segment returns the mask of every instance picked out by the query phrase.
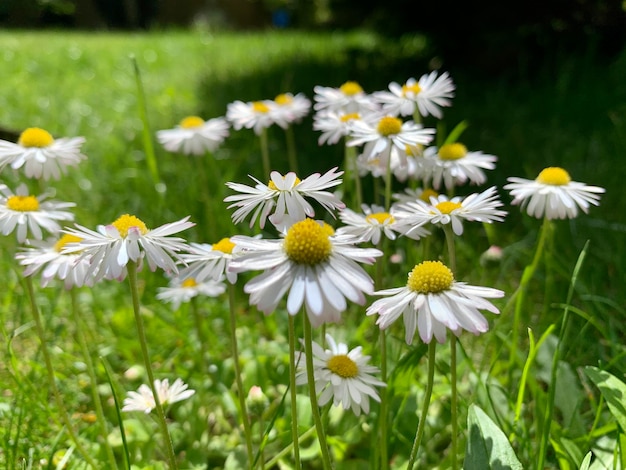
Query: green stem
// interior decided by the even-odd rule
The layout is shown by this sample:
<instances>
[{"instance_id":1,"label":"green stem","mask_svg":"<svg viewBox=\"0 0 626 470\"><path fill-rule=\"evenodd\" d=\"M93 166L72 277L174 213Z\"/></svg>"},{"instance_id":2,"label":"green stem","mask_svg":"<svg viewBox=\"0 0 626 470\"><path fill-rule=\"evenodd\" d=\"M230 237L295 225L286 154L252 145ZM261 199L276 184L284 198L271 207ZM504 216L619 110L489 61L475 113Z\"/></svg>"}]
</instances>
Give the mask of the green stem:
<instances>
[{"instance_id":1,"label":"green stem","mask_svg":"<svg viewBox=\"0 0 626 470\"><path fill-rule=\"evenodd\" d=\"M230 331L232 352L235 369L236 381L241 414L244 430L249 466L253 469L254 456L252 444L252 436L251 427L247 410L243 385L241 368L239 362L238 346L236 334L235 292L233 284L228 283L229 313L230 311Z\"/></svg>"},{"instance_id":2,"label":"green stem","mask_svg":"<svg viewBox=\"0 0 626 470\"><path fill-rule=\"evenodd\" d=\"M307 380L312 411L314 421L322 455L323 468L326 470L332 469L332 465L324 427L321 418L318 406L313 364L312 337L312 329L310 321L306 312L303 312L304 322L304 339L306 362L306 366Z\"/></svg>"},{"instance_id":3,"label":"green stem","mask_svg":"<svg viewBox=\"0 0 626 470\"><path fill-rule=\"evenodd\" d=\"M51 389L61 416L61 420L65 426L69 435L77 450L89 465L95 469L100 468L83 446L80 441L69 418L64 402L56 383L55 374L50 353L47 347L45 336L45 331L35 298L34 290L31 277L26 276L25 281L30 300L30 306L41 345L47 372L49 386Z\"/></svg>"},{"instance_id":4,"label":"green stem","mask_svg":"<svg viewBox=\"0 0 626 470\"><path fill-rule=\"evenodd\" d=\"M295 323L293 315L288 315L288 328L289 350L289 365L290 387L291 411L292 437L295 466L296 470L300 470L302 467L299 450L299 446L298 423L297 418L298 414L297 405L296 380L296 369L297 367L295 355L295 343L296 339L295 332Z\"/></svg>"},{"instance_id":5,"label":"green stem","mask_svg":"<svg viewBox=\"0 0 626 470\"><path fill-rule=\"evenodd\" d=\"M178 469L172 442L169 432L165 415L162 405L160 402L155 383L154 375L149 355L143 321L140 310L140 306L137 282L137 263L133 261L129 261L127 265L128 277L129 281L134 314L138 336L142 352L144 363L148 377L150 387L154 398L158 421L162 433L165 440L165 447L170 469Z\"/></svg>"},{"instance_id":6,"label":"green stem","mask_svg":"<svg viewBox=\"0 0 626 470\"><path fill-rule=\"evenodd\" d=\"M410 455L407 470L412 470L415 464L416 458L423 436L428 413L429 406L433 388L435 363L436 341L430 340L428 352L428 372L427 383L425 392L423 405L412 449Z\"/></svg>"},{"instance_id":7,"label":"green stem","mask_svg":"<svg viewBox=\"0 0 626 470\"><path fill-rule=\"evenodd\" d=\"M271 170L268 141L268 133L267 128L263 128L259 136L261 149L263 169L265 178L269 178Z\"/></svg>"},{"instance_id":8,"label":"green stem","mask_svg":"<svg viewBox=\"0 0 626 470\"><path fill-rule=\"evenodd\" d=\"M380 389L380 404L379 427L378 431L381 462L381 470L385 470L389 468L388 448L387 446L388 436L388 399L387 386ZM379 332L380 346L380 362L381 378L382 382L387 383L387 353L386 330L380 328ZM383 271L384 259L379 259L376 263L376 274L375 285L377 289L382 289L383 279ZM386 239L382 236L376 247L384 253L388 252L383 248L383 244Z\"/></svg>"},{"instance_id":9,"label":"green stem","mask_svg":"<svg viewBox=\"0 0 626 470\"><path fill-rule=\"evenodd\" d=\"M106 420L104 414L102 405L98 391L98 384L94 366L87 342L86 336L83 329L83 319L78 304L76 292L76 288L71 288L70 292L72 312L76 330L76 334L83 356L87 369L90 380L90 388L92 400L94 404L103 446L104 446L111 469L118 469L113 451L111 447L108 443L108 432L106 426Z\"/></svg>"},{"instance_id":10,"label":"green stem","mask_svg":"<svg viewBox=\"0 0 626 470\"><path fill-rule=\"evenodd\" d=\"M353 205L356 209L360 209L363 201L361 181L356 160L356 148L348 145L344 145L344 160L345 182L352 180L354 184ZM347 188L347 183L343 185Z\"/></svg>"},{"instance_id":11,"label":"green stem","mask_svg":"<svg viewBox=\"0 0 626 470\"><path fill-rule=\"evenodd\" d=\"M288 159L290 170L298 174L298 164L296 152L296 148L294 134L292 127L288 126L285 130L287 147L288 155Z\"/></svg>"}]
</instances>

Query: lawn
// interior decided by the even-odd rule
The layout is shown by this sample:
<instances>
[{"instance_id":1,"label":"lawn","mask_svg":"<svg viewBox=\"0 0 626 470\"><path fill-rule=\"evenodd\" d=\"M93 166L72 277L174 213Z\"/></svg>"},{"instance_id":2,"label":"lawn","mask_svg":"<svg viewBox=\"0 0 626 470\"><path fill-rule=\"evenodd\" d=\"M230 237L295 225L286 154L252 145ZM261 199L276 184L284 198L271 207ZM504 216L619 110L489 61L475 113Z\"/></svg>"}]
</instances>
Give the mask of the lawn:
<instances>
[{"instance_id":1,"label":"lawn","mask_svg":"<svg viewBox=\"0 0 626 470\"><path fill-rule=\"evenodd\" d=\"M534 468L545 457L544 468L624 468L626 416L619 395L626 392L623 342L626 318L626 222L621 194L621 160L626 148L626 54L609 60L589 51L574 57L557 57L532 69L475 74L444 63L456 86L455 96L442 121L427 116L423 125L436 127L439 144L462 121L469 125L459 139L469 148L499 157L482 186L457 188L461 196L496 186L508 214L501 224L466 223L464 234L456 239L456 272L460 280L505 291L504 298L492 300L502 315L487 314L491 331L479 336L463 333L451 352L450 343L438 345L436 361L428 360L429 348L417 338L410 347L404 340L404 326L398 321L383 336L365 309L378 297L368 296L364 306L349 305L340 323L314 329L314 340L322 344L325 330L350 348L360 345L378 368L381 363L380 337L385 336L387 429L381 427L379 403L361 417L332 406L320 407L335 469L406 468L427 389L428 364L434 364L434 385L416 468L474 468L488 459L493 468ZM140 34L0 31L0 127L18 133L29 127L42 127L56 137L84 136L87 159L58 181L35 181L5 167L0 181L12 189L24 181L32 192L51 191L56 200L76 202L75 223L94 229L129 212L152 228L190 216L197 225L181 234L188 242L213 243L234 235L277 236L269 227L262 231L244 222L234 226L223 198L232 193L225 181L253 184L249 174L263 181L260 139L249 129L234 131L208 159L167 152L154 140L155 131L172 128L186 116L197 115L206 119L224 116L229 102L273 99L282 92L303 93L312 101L316 85L336 87L349 80L358 81L368 93L429 72L429 43L418 36L391 42L367 32L333 33L278 32L242 34L201 31L165 31ZM0 423L0 465L4 468L88 468L89 456L99 468L126 467L125 454L136 468L167 468L164 433L156 413L122 412L114 402L148 381L128 282L107 281L67 291L57 282L43 289L35 274L33 296L14 256L21 248L12 233L2 239L0 310L2 329ZM242 286L257 273L242 273L230 296L198 297L176 309L156 299L158 289L168 284L162 270L139 272L137 290L151 360L157 379L182 379L196 394L166 410L169 432L180 468L246 468L246 428L242 425L237 377L242 376L244 395L256 384L265 394L257 403L249 399L252 445L260 468L294 468L291 417L296 408L303 468L323 468L307 386L298 386L293 409L289 373L291 326L299 339L306 331L299 313L288 323L284 302L269 316L252 307ZM534 179L544 167L565 167L573 180L605 188L600 205L573 219L551 221L541 260L533 261L542 223L511 204L511 196L503 187L511 176ZM383 243L384 258L366 269L381 289L401 286L427 248L405 237ZM343 146L319 146L311 114L292 127L301 178L345 164ZM275 125L267 131L272 167L284 174L289 169L286 133ZM382 179L363 177L364 201L382 204ZM443 231L438 230L427 247L433 259L449 260ZM230 317L235 314L240 370L234 366ZM63 404L55 401L45 357L50 358ZM493 244L503 248L499 259L487 262L482 254ZM43 333L33 319L32 299L41 315ZM97 396L105 422L95 417ZM591 466L583 467L587 452L594 454ZM327 215L324 220L338 228L340 222ZM388 453L387 466L380 466L381 453ZM460 427L456 440L452 421Z\"/></svg>"}]
</instances>

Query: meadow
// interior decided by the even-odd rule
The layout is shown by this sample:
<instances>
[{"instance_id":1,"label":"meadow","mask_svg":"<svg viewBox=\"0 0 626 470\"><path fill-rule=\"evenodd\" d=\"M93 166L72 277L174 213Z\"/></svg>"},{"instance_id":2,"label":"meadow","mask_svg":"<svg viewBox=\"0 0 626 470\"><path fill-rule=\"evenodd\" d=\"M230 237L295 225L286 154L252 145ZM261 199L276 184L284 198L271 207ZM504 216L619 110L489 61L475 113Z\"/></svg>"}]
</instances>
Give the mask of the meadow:
<instances>
[{"instance_id":1,"label":"meadow","mask_svg":"<svg viewBox=\"0 0 626 470\"><path fill-rule=\"evenodd\" d=\"M456 271L460 280L505 291L503 298L493 300L501 315L487 314L491 330L479 336L462 333L456 343L438 345L435 357L417 336L412 345L404 343L404 327L397 321L386 332L386 428L381 429L380 404L359 416L330 405L321 408L334 469L407 468L418 424L425 424L415 468L440 469L525 468L626 469L626 411L623 406L626 309L626 224L620 166L626 147L626 54L609 60L587 50L577 56L551 55L542 63L499 74L497 65L480 73L442 64L456 85L455 96L439 121L424 119L424 126L437 126L437 139L443 139L461 123L468 125L460 137L466 147L499 157L484 186L458 188L463 196L495 186L507 212L504 222L465 224L464 234L456 239ZM197 30L142 33L0 32L0 127L18 132L38 126L59 137L84 136L87 159L56 182L27 181L32 191L53 190L54 199L75 202L75 222L94 229L128 212L152 228L190 216L196 226L180 234L189 242L212 243L237 234L277 238L271 230L233 223L223 198L232 194L225 182L252 184L249 174L264 182L259 139L250 129L235 130L207 159L168 152L154 140L156 131L175 127L185 116L220 117L231 102L271 99L282 93L302 93L312 100L315 85L335 87L354 79L369 93L429 72L432 64L427 41L417 36L391 42L368 32L334 33L280 32L237 34ZM34 274L34 296L14 255L21 249L13 233L0 240L0 306L2 342L0 361L0 467L9 469L66 468L116 468L168 469L164 432L155 413L119 412L124 396L148 382L128 282L106 281L68 291L58 282L42 288ZM175 309L155 297L168 280L161 270L139 272L137 289L150 356L157 379L182 379L196 394L165 411L179 469L250 468L246 437L250 431L256 468L294 468L292 417L296 409L302 468L324 468L307 386L298 386L295 407L290 386L290 327L302 338L301 312L289 326L283 301L270 316L253 307L242 287L253 273L242 273L230 296L199 297ZM543 223L513 205L504 186L510 176L534 179L544 167L565 167L574 180L605 188L599 206L573 219L551 221L542 257L533 259ZM314 340L323 345L324 332L372 357L371 363L381 368L380 330L364 310L379 297L368 296L365 305L349 305L340 323L314 329ZM292 127L300 178L344 166L343 146L320 146L311 114ZM424 252L416 241L403 237L384 242L385 256L364 269L377 281L376 290L400 286ZM267 132L272 168L284 174L290 169L284 130L273 125ZM264 395L248 399L250 429L243 429L237 380L241 376L244 395L255 385ZM71 434L51 390L45 355L51 357L56 382L75 434ZM383 204L381 179L363 177L364 202ZM448 260L449 252L442 231L435 230L428 249L434 259ZM0 182L14 189L25 178L5 167ZM234 362L229 317L235 314L240 371ZM32 315L35 303L44 323L45 349ZM426 420L419 420L429 383L433 388ZM316 206L316 214L337 227L341 223ZM483 255L492 245L502 248L494 260ZM86 347L94 364L95 384L84 354ZM101 417L96 416L93 387L101 404ZM521 294L525 299L515 316L515 303ZM394 191L402 191L403 183L394 180ZM352 197L343 185L341 196Z\"/></svg>"}]
</instances>

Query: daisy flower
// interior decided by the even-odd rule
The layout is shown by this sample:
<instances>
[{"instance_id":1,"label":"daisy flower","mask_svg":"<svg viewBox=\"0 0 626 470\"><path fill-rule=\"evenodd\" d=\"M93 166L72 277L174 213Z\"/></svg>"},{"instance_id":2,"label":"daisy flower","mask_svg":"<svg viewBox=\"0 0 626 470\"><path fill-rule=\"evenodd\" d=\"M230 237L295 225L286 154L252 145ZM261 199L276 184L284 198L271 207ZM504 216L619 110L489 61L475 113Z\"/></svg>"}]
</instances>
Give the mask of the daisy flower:
<instances>
[{"instance_id":1,"label":"daisy flower","mask_svg":"<svg viewBox=\"0 0 626 470\"><path fill-rule=\"evenodd\" d=\"M415 78L409 78L403 85L393 82L389 84L389 91L380 91L373 94L374 99L382 104L383 111L394 116L414 116L417 109L423 118L431 115L439 119L443 118L441 108L452 105L450 99L454 97L455 86L447 71L437 78L437 71L421 76L418 82Z\"/></svg>"},{"instance_id":2,"label":"daisy flower","mask_svg":"<svg viewBox=\"0 0 626 470\"><path fill-rule=\"evenodd\" d=\"M418 199L425 202L429 202L431 197L438 197L438 193L432 189L428 188L425 189L421 188L405 188L402 193L394 193L391 197L399 203L413 202Z\"/></svg>"},{"instance_id":3,"label":"daisy flower","mask_svg":"<svg viewBox=\"0 0 626 470\"><path fill-rule=\"evenodd\" d=\"M25 177L47 180L52 179L58 180L65 173L68 166L76 166L87 157L81 153L81 146L85 141L84 137L60 138L55 140L49 132L40 128L33 127L25 130L21 133L17 143L0 140L0 171L5 165L9 165L14 169L24 168Z\"/></svg>"},{"instance_id":4,"label":"daisy flower","mask_svg":"<svg viewBox=\"0 0 626 470\"><path fill-rule=\"evenodd\" d=\"M340 235L344 234L357 237L362 242L371 242L374 244L378 244L383 234L389 239L395 240L396 236L397 224L396 220L393 215L385 211L383 207L375 205L370 206L363 204L362 207L363 213L358 213L349 209L344 209L339 213L339 217L345 225L337 229L336 233ZM420 237L429 234L426 230L422 229L417 231Z\"/></svg>"},{"instance_id":5,"label":"daisy flower","mask_svg":"<svg viewBox=\"0 0 626 470\"><path fill-rule=\"evenodd\" d=\"M359 84L354 81L347 81L338 88L319 86L314 86L314 102L315 100L314 109L317 111L323 110L348 113L357 113L378 110L378 106L371 97L367 95Z\"/></svg>"},{"instance_id":6,"label":"daisy flower","mask_svg":"<svg viewBox=\"0 0 626 470\"><path fill-rule=\"evenodd\" d=\"M250 294L250 303L266 314L272 313L288 290L287 311L294 316L303 305L313 326L340 321L340 315L347 307L346 299L361 305L365 302L364 294L373 291L373 281L357 262L370 264L383 253L376 249L364 249L353 246L359 241L353 237L335 234L331 227L326 224L308 218L292 225L281 240L263 240L240 236L233 237L235 242L244 252L238 258L231 261L229 269L235 272L255 270L265 271L244 285L244 292Z\"/></svg>"},{"instance_id":7,"label":"daisy flower","mask_svg":"<svg viewBox=\"0 0 626 470\"><path fill-rule=\"evenodd\" d=\"M451 224L453 231L456 235L463 235L463 220L490 223L494 221L502 221L507 212L497 209L503 205L500 201L495 187L492 187L481 193L474 193L466 197L454 197L450 200L446 195L433 196L428 203L420 199L395 205L392 212L397 221L397 229L406 235L428 223L439 225Z\"/></svg>"},{"instance_id":8,"label":"daisy flower","mask_svg":"<svg viewBox=\"0 0 626 470\"><path fill-rule=\"evenodd\" d=\"M446 339L446 329L450 329L457 337L463 329L477 335L489 330L488 320L481 314L480 310L486 310L499 315L499 310L487 298L503 298L504 292L496 289L471 285L455 281L451 270L439 261L425 261L415 266L409 274L407 284L403 287L378 291L373 294L387 297L375 301L366 311L367 315L379 314L376 324L382 329L386 329L403 315L405 327L405 339L407 344L411 344L417 328L423 343L430 343L433 337L442 344Z\"/></svg>"},{"instance_id":9,"label":"daisy flower","mask_svg":"<svg viewBox=\"0 0 626 470\"><path fill-rule=\"evenodd\" d=\"M236 224L244 220L249 214L253 213L250 223L251 228L257 219L260 218L260 227L264 228L266 220L274 208L270 221L280 230L290 224L315 215L314 209L304 197L313 199L332 214L332 210L345 208L344 204L333 194L323 190L338 186L342 181L339 177L344 173L335 167L322 175L315 173L301 181L293 171L283 175L276 171L271 172L269 184L265 184L250 176L257 184L253 187L242 184L230 182L226 183L229 188L242 194L231 195L225 198L224 202L233 202L227 208L237 208L232 216L232 220Z\"/></svg>"},{"instance_id":10,"label":"daisy flower","mask_svg":"<svg viewBox=\"0 0 626 470\"><path fill-rule=\"evenodd\" d=\"M29 232L37 240L43 240L42 228L54 235L62 229L57 221L71 221L75 218L73 214L64 210L75 206L74 203L54 201L46 201L48 195L45 194L37 197L29 194L26 185L22 183L17 188L14 194L5 184L0 184L0 230L4 236L16 230L18 243L25 243Z\"/></svg>"},{"instance_id":11,"label":"daisy flower","mask_svg":"<svg viewBox=\"0 0 626 470\"><path fill-rule=\"evenodd\" d=\"M160 404L163 406L172 404L186 399L194 395L195 390L189 389L187 385L178 377L170 387L168 379L161 380L155 379L154 384ZM156 406L154 395L150 387L146 384L142 384L137 391L130 391L124 401L124 405L121 411L140 411L149 414Z\"/></svg>"},{"instance_id":12,"label":"daisy flower","mask_svg":"<svg viewBox=\"0 0 626 470\"><path fill-rule=\"evenodd\" d=\"M195 226L193 222L188 222L189 216L176 222L163 225L155 229L148 229L144 222L134 215L124 214L111 224L104 226L98 226L98 231L94 231L75 223L76 228L63 231L81 238L80 242L67 244L62 253L71 253L81 251L80 256L89 259L91 264L90 271L96 273L96 279L101 279L105 274L109 278L121 278L125 268L129 261L138 262L145 256L152 272L158 267L168 272L178 273L176 262L181 259L179 252L186 250L188 246L184 239L169 236Z\"/></svg>"},{"instance_id":13,"label":"daisy flower","mask_svg":"<svg viewBox=\"0 0 626 470\"><path fill-rule=\"evenodd\" d=\"M256 135L260 135L264 129L268 128L275 123L284 129L288 127L289 123L283 115L277 114L274 110L277 105L271 100L266 100L250 102L243 102L238 100L227 105L226 119L231 122L235 130L239 130L243 128L249 129L253 129Z\"/></svg>"},{"instance_id":14,"label":"daisy flower","mask_svg":"<svg viewBox=\"0 0 626 470\"><path fill-rule=\"evenodd\" d=\"M225 276L231 284L235 284L237 280L237 274L228 270L229 265L232 259L238 255L235 249L236 245L231 238L223 238L215 244L205 244L191 243L187 253L181 255L181 258L186 267L181 270L180 277L185 278L190 277L194 279L198 282L203 282L208 279L215 281L219 280Z\"/></svg>"},{"instance_id":15,"label":"daisy flower","mask_svg":"<svg viewBox=\"0 0 626 470\"><path fill-rule=\"evenodd\" d=\"M294 95L290 93L285 93L277 96L274 100L274 104L270 111L274 120L281 122L286 122L290 124L300 122L301 119L308 115L311 107L311 102L304 94L300 93Z\"/></svg>"},{"instance_id":16,"label":"daisy flower","mask_svg":"<svg viewBox=\"0 0 626 470\"><path fill-rule=\"evenodd\" d=\"M445 188L449 190L468 181L473 184L480 185L486 183L486 176L483 170L491 170L495 168L496 156L485 154L479 151L469 152L464 144L459 143L444 144L440 148L430 147L424 151L425 172L424 177L425 184L431 178L434 189L439 190L443 182Z\"/></svg>"},{"instance_id":17,"label":"daisy flower","mask_svg":"<svg viewBox=\"0 0 626 470\"><path fill-rule=\"evenodd\" d=\"M176 276L170 280L168 287L164 287L158 288L158 292L156 298L164 302L171 304L173 309L176 310L179 308L181 303L187 303L193 298L198 296L217 297L225 292L226 288L224 283L216 280L208 279L203 282L197 282L196 278Z\"/></svg>"},{"instance_id":18,"label":"daisy flower","mask_svg":"<svg viewBox=\"0 0 626 470\"><path fill-rule=\"evenodd\" d=\"M599 205L600 195L606 191L603 187L589 186L583 183L572 181L567 171L558 167L548 167L541 171L535 180L530 180L514 177L508 178L509 184L505 185L503 189L508 189L514 198L512 204L520 204L522 209L526 209L528 214L537 218L557 219L574 218L578 215L578 209L581 209L584 213L588 212L590 205Z\"/></svg>"},{"instance_id":19,"label":"daisy flower","mask_svg":"<svg viewBox=\"0 0 626 470\"><path fill-rule=\"evenodd\" d=\"M374 115L370 113L364 114L356 112L354 113L348 113L341 111L319 111L314 116L313 129L322 133L318 139L318 145L322 145L326 144L331 145L337 144L341 139L349 135L349 132L352 121L364 119L370 121L375 120Z\"/></svg>"},{"instance_id":20,"label":"daisy flower","mask_svg":"<svg viewBox=\"0 0 626 470\"><path fill-rule=\"evenodd\" d=\"M363 150L363 155L367 160L376 159L380 162L381 167L385 169L394 149L399 159L399 164L403 166L407 165L407 150L421 145L430 143L436 130L424 127L411 121L404 122L398 118L390 116L383 116L374 126L365 121L353 121L350 132L351 139L347 142L347 146L357 146L365 144Z\"/></svg>"},{"instance_id":21,"label":"daisy flower","mask_svg":"<svg viewBox=\"0 0 626 470\"><path fill-rule=\"evenodd\" d=\"M174 129L170 129L157 131L157 139L167 151L174 152L179 152L186 155L203 155L218 148L219 146L229 134L229 123L223 118L215 118L205 121L201 118L197 116L188 116L183 119Z\"/></svg>"},{"instance_id":22,"label":"daisy flower","mask_svg":"<svg viewBox=\"0 0 626 470\"><path fill-rule=\"evenodd\" d=\"M318 404L324 407L332 398L334 406L341 406L345 410L351 409L357 417L363 412L369 414L369 398L381 402L375 387L386 387L385 383L375 378L373 374L379 373L379 368L369 365L370 356L363 356L361 345L349 351L346 344L337 342L327 333L326 340L330 348L325 350L316 342L312 343L314 373L316 394L320 394ZM301 353L298 362L298 373L296 379L296 384L301 385L307 384L305 353Z\"/></svg>"},{"instance_id":23,"label":"daisy flower","mask_svg":"<svg viewBox=\"0 0 626 470\"><path fill-rule=\"evenodd\" d=\"M14 256L21 265L25 266L24 275L29 276L33 275L41 270L41 287L47 287L55 278L64 281L64 287L68 290L74 287L90 286L94 285L94 277L87 275L90 266L89 261L80 258L78 254L65 254L61 252L68 243L80 242L80 238L69 234L65 234L57 238L51 238L43 242L32 242L32 246L26 247Z\"/></svg>"}]
</instances>

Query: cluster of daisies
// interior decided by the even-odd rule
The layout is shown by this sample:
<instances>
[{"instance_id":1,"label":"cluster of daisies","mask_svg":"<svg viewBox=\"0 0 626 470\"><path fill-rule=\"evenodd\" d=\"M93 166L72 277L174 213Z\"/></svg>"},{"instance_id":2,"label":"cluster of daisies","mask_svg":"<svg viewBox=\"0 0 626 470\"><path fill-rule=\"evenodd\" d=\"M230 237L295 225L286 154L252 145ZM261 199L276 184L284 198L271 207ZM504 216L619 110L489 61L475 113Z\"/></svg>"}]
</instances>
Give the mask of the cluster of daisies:
<instances>
[{"instance_id":1,"label":"cluster of daisies","mask_svg":"<svg viewBox=\"0 0 626 470\"><path fill-rule=\"evenodd\" d=\"M425 260L408 271L406 285L384 289L376 285L362 265L371 265L384 255L379 242L404 237L420 241L439 227L450 228L456 237L463 234L465 222L501 223L506 215L495 186L463 197L453 195L461 184L482 185L487 181L486 171L494 169L497 158L453 141L432 147L436 129L422 126L424 119L440 119L453 98L455 87L448 74L433 72L401 84L391 82L387 90L366 94L358 83L350 81L337 88L315 86L313 104L304 94L282 94L271 100L230 103L225 116L206 120L194 115L184 118L176 128L156 132L157 141L168 151L209 158L234 130L251 129L258 135L273 124L288 130L314 109L314 130L320 131L319 145L343 144L346 149L356 149L354 161L345 161L356 181L367 176L410 183L404 191L382 201L350 208L341 199L344 171L337 167L301 178L295 173L274 171L260 179L251 175L254 185L232 182L225 183L233 193L225 198L236 225L245 221L264 230L269 221L276 235L273 239L236 235L211 243L188 243L177 234L194 226L189 217L151 229L135 215L124 214L111 223L93 230L75 223L71 228L59 225L75 219L69 210L74 204L49 200L50 193L34 197L23 184L14 191L0 184L0 229L5 236L15 231L22 248L16 256L28 276L41 272L44 287L54 279L61 279L67 288L93 285L103 279L123 279L129 262L164 270L170 278L170 285L159 290L158 298L176 308L196 296L220 296L228 283L236 284L239 272L260 271L243 286L251 304L267 315L277 310L284 298L287 313L294 316L302 309L313 327L339 322L350 304L366 305L368 295L381 297L366 308L366 315L377 315L377 325L383 330L403 318L406 342L411 345L417 332L422 342L445 341L447 329L457 336L463 331L479 334L488 331L489 322L480 311L499 312L490 300L505 295L501 290L458 282L452 269L438 260ZM374 377L379 369L369 364L370 358L327 335L327 348L314 343L315 387L322 405L330 401L357 414L369 411L369 399L380 400L376 388L385 385ZM572 218L598 204L604 189L573 182L565 169L549 166L533 180L512 177L504 188L532 217L552 219ZM23 169L26 178L59 179L68 166L75 166L86 157L80 152L83 138L55 139L45 130L34 128L25 130L17 143L0 141L0 168ZM150 411L154 401L148 386L128 396L124 409ZM155 387L163 392L162 401L169 404L194 394L178 381L170 387L166 380ZM297 383L307 382L302 371Z\"/></svg>"}]
</instances>

